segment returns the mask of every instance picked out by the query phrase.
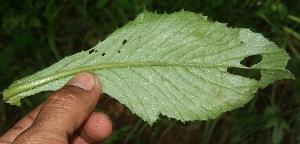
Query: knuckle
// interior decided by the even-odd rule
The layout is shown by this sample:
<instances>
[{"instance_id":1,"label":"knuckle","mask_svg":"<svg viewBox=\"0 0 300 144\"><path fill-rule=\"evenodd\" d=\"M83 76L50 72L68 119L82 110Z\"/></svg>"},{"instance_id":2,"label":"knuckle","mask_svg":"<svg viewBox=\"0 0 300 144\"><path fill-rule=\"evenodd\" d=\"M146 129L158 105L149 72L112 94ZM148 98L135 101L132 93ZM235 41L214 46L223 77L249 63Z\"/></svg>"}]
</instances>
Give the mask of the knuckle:
<instances>
[{"instance_id":1,"label":"knuckle","mask_svg":"<svg viewBox=\"0 0 300 144\"><path fill-rule=\"evenodd\" d=\"M51 103L61 107L64 106L64 107L78 105L83 103L82 95L84 95L84 93L71 86L68 86L54 92L53 94L49 96L48 100L52 102Z\"/></svg>"}]
</instances>

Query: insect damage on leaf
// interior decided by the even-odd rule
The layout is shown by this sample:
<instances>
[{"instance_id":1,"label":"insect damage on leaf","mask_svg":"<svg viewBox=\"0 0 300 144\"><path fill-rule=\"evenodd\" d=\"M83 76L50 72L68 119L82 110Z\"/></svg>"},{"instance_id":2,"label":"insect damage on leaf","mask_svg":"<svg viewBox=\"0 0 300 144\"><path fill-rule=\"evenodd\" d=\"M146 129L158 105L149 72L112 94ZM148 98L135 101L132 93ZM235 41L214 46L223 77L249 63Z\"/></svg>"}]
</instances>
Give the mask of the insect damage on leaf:
<instances>
[{"instance_id":1,"label":"insect damage on leaf","mask_svg":"<svg viewBox=\"0 0 300 144\"><path fill-rule=\"evenodd\" d=\"M239 75L248 78L258 80L262 79L261 78L260 70L258 69L251 69L241 68L233 67L229 67L226 71L232 74ZM248 67L250 67L261 62L262 60L262 55L260 54L256 54L258 55L253 55L246 57L240 62L243 66Z\"/></svg>"},{"instance_id":2,"label":"insect damage on leaf","mask_svg":"<svg viewBox=\"0 0 300 144\"><path fill-rule=\"evenodd\" d=\"M6 102L17 105L21 98L43 91L56 90L61 87L76 74L83 71L90 71L99 77L103 87L103 91L121 102L143 119L151 124L157 120L160 114L183 121L202 120L212 119L225 112L242 106L252 99L257 90L277 80L284 79L293 79L294 77L285 67L289 59L288 54L260 34L254 33L247 29L229 28L224 24L215 22L209 22L206 17L192 12L182 11L171 14L158 14L144 11L135 19L116 31L89 51L84 51L65 58L53 65L41 71L17 81L4 91L3 98ZM234 73L235 69L250 71L255 71L259 77L246 77ZM251 64L248 59L257 59L256 63Z\"/></svg>"}]
</instances>

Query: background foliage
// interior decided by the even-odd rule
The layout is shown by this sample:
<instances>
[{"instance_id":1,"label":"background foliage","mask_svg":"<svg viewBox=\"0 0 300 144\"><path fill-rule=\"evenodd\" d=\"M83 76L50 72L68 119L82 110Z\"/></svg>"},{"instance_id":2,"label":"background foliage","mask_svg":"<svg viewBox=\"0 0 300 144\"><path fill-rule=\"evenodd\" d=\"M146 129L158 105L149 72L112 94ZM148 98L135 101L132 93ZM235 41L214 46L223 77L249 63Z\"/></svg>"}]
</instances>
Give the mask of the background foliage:
<instances>
[{"instance_id":1,"label":"background foliage","mask_svg":"<svg viewBox=\"0 0 300 144\"><path fill-rule=\"evenodd\" d=\"M104 143L276 143L289 143L293 144L300 143L300 32L300 1L294 0L246 0L242 1L234 0L155 0L39 0L26 0L22 1L12 0L0 0L0 87L1 91L14 81L49 66L64 57L93 47L99 40L103 40L116 29L122 26L132 19L145 8L150 11L156 11L160 13L178 11L182 9L204 14L212 21L227 23L231 27L237 27L248 28L255 32L259 32L290 53L291 59L287 67L295 76L297 80L285 80L279 81L258 92L255 98L243 107L224 114L217 119L208 121L197 121L184 123L163 117L151 127L145 122L130 112L127 108L105 94L97 107L97 111L102 111L111 117L114 125L113 135ZM23 108L6 105L0 100L0 135L6 131L23 116L44 100L49 93L45 92L22 100ZM255 59L249 59L250 64Z\"/></svg>"}]
</instances>

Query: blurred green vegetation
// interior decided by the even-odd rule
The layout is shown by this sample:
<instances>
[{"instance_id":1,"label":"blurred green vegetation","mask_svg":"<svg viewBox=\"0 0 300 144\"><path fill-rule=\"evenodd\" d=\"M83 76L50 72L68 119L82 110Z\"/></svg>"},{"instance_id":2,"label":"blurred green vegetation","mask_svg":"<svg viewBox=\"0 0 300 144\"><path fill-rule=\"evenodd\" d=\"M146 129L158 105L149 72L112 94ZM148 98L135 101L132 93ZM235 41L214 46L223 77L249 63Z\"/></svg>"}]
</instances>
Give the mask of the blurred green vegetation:
<instances>
[{"instance_id":1,"label":"blurred green vegetation","mask_svg":"<svg viewBox=\"0 0 300 144\"><path fill-rule=\"evenodd\" d=\"M64 57L92 47L100 40L104 40L108 35L131 20L145 8L150 11L156 11L160 13L178 11L182 9L204 14L212 21L227 23L231 27L237 27L248 28L255 32L261 33L289 53L291 58L287 68L295 75L296 80L285 80L279 81L258 92L254 99L243 107L224 114L217 119L208 121L199 121L183 123L163 116L152 127L130 112L127 108L105 94L96 109L106 113L110 116L114 124L113 134L105 143L211 143L247 143L300 144L300 138L300 25L300 1L296 0L183 0L81 0L26 0L22 1L12 0L0 0L0 90L5 89L14 81L49 66ZM10 106L0 100L0 135L6 131L23 116L45 99L49 93L45 92L22 100L22 108Z\"/></svg>"}]
</instances>

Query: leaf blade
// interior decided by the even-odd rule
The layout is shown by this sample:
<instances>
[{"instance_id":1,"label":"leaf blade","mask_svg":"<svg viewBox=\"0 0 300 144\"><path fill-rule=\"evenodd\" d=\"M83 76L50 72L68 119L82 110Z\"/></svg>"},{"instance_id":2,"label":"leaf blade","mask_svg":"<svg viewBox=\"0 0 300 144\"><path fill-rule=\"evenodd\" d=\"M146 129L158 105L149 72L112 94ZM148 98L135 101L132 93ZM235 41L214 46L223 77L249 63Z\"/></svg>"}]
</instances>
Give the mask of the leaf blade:
<instances>
[{"instance_id":1,"label":"leaf blade","mask_svg":"<svg viewBox=\"0 0 300 144\"><path fill-rule=\"evenodd\" d=\"M183 121L212 119L225 112L239 107L251 100L258 88L262 88L277 80L285 78L293 78L292 74L285 69L289 57L287 53L259 34L253 33L249 30L237 28L233 29L227 28L225 24L208 22L205 17L201 15L183 11L172 14L159 15L144 11L136 19L125 26L117 30L105 40L97 45L92 49L65 58L56 64L33 75L24 78L16 82L4 91L4 98L8 103L17 104L20 98L45 90L55 90L62 86L74 75L82 71L91 71L100 77L103 87L103 92L107 93L126 105L135 113L151 124L157 119L160 114ZM235 67L247 69L260 69L262 77L259 81L227 73L227 67ZM262 62L250 67L243 66L239 63L243 58L257 54L262 54Z\"/></svg>"}]
</instances>

